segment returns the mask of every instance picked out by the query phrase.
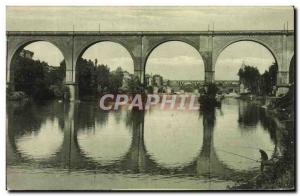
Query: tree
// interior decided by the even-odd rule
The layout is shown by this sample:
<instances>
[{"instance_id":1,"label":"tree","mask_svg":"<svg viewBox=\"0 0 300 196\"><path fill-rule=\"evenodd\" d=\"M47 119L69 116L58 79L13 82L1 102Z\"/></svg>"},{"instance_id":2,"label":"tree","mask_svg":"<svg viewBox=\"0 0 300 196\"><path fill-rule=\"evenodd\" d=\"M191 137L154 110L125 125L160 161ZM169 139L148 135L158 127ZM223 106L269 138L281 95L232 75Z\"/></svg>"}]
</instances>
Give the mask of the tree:
<instances>
[{"instance_id":1,"label":"tree","mask_svg":"<svg viewBox=\"0 0 300 196\"><path fill-rule=\"evenodd\" d=\"M96 76L97 88L97 92L101 94L103 94L105 90L107 90L109 86L110 72L110 71L107 65L98 65L96 69Z\"/></svg>"},{"instance_id":2,"label":"tree","mask_svg":"<svg viewBox=\"0 0 300 196\"><path fill-rule=\"evenodd\" d=\"M183 85L181 89L185 91L186 92L193 92L194 88L193 88L192 84L185 84L187 85Z\"/></svg>"},{"instance_id":3,"label":"tree","mask_svg":"<svg viewBox=\"0 0 300 196\"><path fill-rule=\"evenodd\" d=\"M267 95L268 95L272 94L273 88L275 85L276 87L277 79L277 75L278 67L276 63L274 63L269 67L268 71L265 71L263 75L262 73L261 80L261 88L262 94Z\"/></svg>"},{"instance_id":4,"label":"tree","mask_svg":"<svg viewBox=\"0 0 300 196\"><path fill-rule=\"evenodd\" d=\"M81 58L78 60L77 67L77 74L78 80L79 96L90 95L94 95L96 94L97 84L95 76L95 69L96 69L94 64L92 61Z\"/></svg>"},{"instance_id":5,"label":"tree","mask_svg":"<svg viewBox=\"0 0 300 196\"><path fill-rule=\"evenodd\" d=\"M41 61L23 57L17 56L13 61L13 65L15 68L14 78L15 86L15 91L23 91L29 96L37 100L37 99L41 100L45 99L60 98L61 96L57 97L57 95L61 95L65 89L61 88L53 88L54 85L62 87L65 74L65 64L66 63L62 62L59 67L54 67L49 65L45 62L41 62ZM54 91L57 93L54 93L53 89L57 89ZM62 93L57 91L62 90Z\"/></svg>"},{"instance_id":6,"label":"tree","mask_svg":"<svg viewBox=\"0 0 300 196\"><path fill-rule=\"evenodd\" d=\"M153 86L147 86L146 89L149 94L153 94L154 90Z\"/></svg>"},{"instance_id":7,"label":"tree","mask_svg":"<svg viewBox=\"0 0 300 196\"><path fill-rule=\"evenodd\" d=\"M26 94L35 99L46 99L50 96L49 85L45 79L46 78L47 68L47 64L43 62L37 61L30 59L22 57L17 57L15 61L14 60L15 71L14 75L15 79L15 90L18 91L24 91Z\"/></svg>"},{"instance_id":8,"label":"tree","mask_svg":"<svg viewBox=\"0 0 300 196\"><path fill-rule=\"evenodd\" d=\"M127 80L128 88L129 89L127 89L129 93L135 94L140 92L141 90L141 83L138 77L134 75L131 75L130 79Z\"/></svg>"},{"instance_id":9,"label":"tree","mask_svg":"<svg viewBox=\"0 0 300 196\"><path fill-rule=\"evenodd\" d=\"M48 70L48 74L45 76L47 77L46 79L50 84L61 85L63 82L65 77L66 67L65 61L63 60L60 64L60 66L59 67L49 66Z\"/></svg>"},{"instance_id":10,"label":"tree","mask_svg":"<svg viewBox=\"0 0 300 196\"><path fill-rule=\"evenodd\" d=\"M115 71L111 72L109 79L109 89L111 93L117 93L120 87L122 86L123 82L123 72L121 68L119 66Z\"/></svg>"},{"instance_id":11,"label":"tree","mask_svg":"<svg viewBox=\"0 0 300 196\"><path fill-rule=\"evenodd\" d=\"M260 78L260 74L257 68L255 67L250 66L246 65L245 67L240 69L238 73L239 77L240 77L240 81L244 84L246 88L250 89L251 92L255 94L259 93L259 86Z\"/></svg>"}]
</instances>

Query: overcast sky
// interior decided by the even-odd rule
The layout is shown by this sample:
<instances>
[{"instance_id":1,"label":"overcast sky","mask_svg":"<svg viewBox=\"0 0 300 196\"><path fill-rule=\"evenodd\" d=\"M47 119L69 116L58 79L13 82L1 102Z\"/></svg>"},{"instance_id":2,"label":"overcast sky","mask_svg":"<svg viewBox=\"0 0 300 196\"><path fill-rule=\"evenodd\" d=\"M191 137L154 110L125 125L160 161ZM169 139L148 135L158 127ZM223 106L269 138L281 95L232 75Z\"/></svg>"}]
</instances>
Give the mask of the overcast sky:
<instances>
[{"instance_id":1,"label":"overcast sky","mask_svg":"<svg viewBox=\"0 0 300 196\"><path fill-rule=\"evenodd\" d=\"M211 29L214 22L214 30L279 30L283 29L284 23L288 21L289 29L293 29L293 7L7 7L7 30L50 31L55 31L72 30L74 24L75 30L85 31L86 30L99 30L99 22L102 31L158 30L163 31L180 30L184 31L191 30L207 30L209 23ZM204 79L203 63L198 53L191 47L179 42L170 42L159 46L151 55L147 64L147 72L152 73L157 72L166 78L175 79ZM257 66L262 73L274 60L272 56L266 49L259 45L254 43L246 43L240 42L229 47L223 52L218 60L216 67L216 79L237 79L236 73L242 62ZM84 53L83 57L93 60L97 58L99 63L108 64L114 70L118 65L132 72L132 61L126 50L117 44L109 43L102 43L93 46ZM51 45L47 44L34 43L25 48L35 51L35 58L43 60L54 66L59 64L63 57L58 51L53 50Z\"/></svg>"}]
</instances>

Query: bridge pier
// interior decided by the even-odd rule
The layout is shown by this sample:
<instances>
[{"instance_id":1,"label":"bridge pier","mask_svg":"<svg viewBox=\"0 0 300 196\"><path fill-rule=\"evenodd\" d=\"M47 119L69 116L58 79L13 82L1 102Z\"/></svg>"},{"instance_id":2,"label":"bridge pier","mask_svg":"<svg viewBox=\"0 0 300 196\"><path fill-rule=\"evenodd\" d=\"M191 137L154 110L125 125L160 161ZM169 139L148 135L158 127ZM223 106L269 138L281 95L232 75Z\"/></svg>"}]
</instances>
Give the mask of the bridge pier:
<instances>
[{"instance_id":1,"label":"bridge pier","mask_svg":"<svg viewBox=\"0 0 300 196\"><path fill-rule=\"evenodd\" d=\"M215 72L213 71L205 71L205 83L213 83L214 82Z\"/></svg>"},{"instance_id":2,"label":"bridge pier","mask_svg":"<svg viewBox=\"0 0 300 196\"><path fill-rule=\"evenodd\" d=\"M288 92L289 88L289 72L287 71L278 71L277 76L277 85L276 96L283 95L281 94L286 94Z\"/></svg>"},{"instance_id":3,"label":"bridge pier","mask_svg":"<svg viewBox=\"0 0 300 196\"><path fill-rule=\"evenodd\" d=\"M76 83L75 76L76 72L75 71L75 67L77 66L72 66L72 64L67 62L72 62L70 61L66 61L66 65L67 69L66 68L65 82L65 86L68 87L69 91L69 101L76 101L78 98L78 84Z\"/></svg>"},{"instance_id":4,"label":"bridge pier","mask_svg":"<svg viewBox=\"0 0 300 196\"><path fill-rule=\"evenodd\" d=\"M66 83L64 84L68 87L69 91L69 101L74 101L78 100L78 86L77 84L72 82L73 83Z\"/></svg>"},{"instance_id":5,"label":"bridge pier","mask_svg":"<svg viewBox=\"0 0 300 196\"><path fill-rule=\"evenodd\" d=\"M11 70L11 66L7 65L8 69L7 67L6 76L6 89L9 89L13 91L15 90L14 77L14 72L12 68Z\"/></svg>"},{"instance_id":6,"label":"bridge pier","mask_svg":"<svg viewBox=\"0 0 300 196\"><path fill-rule=\"evenodd\" d=\"M142 85L144 85L145 81L144 83L144 79L145 71L143 70L134 70L134 75L138 77Z\"/></svg>"},{"instance_id":7,"label":"bridge pier","mask_svg":"<svg viewBox=\"0 0 300 196\"><path fill-rule=\"evenodd\" d=\"M58 152L57 157L59 161L64 167L70 171L75 167L79 166L85 163L83 163L83 159L78 145L77 136L77 124L76 124L79 119L77 118L78 110L76 103L65 103L64 106L64 129L63 127L64 134L64 138L62 146L61 151Z\"/></svg>"}]
</instances>

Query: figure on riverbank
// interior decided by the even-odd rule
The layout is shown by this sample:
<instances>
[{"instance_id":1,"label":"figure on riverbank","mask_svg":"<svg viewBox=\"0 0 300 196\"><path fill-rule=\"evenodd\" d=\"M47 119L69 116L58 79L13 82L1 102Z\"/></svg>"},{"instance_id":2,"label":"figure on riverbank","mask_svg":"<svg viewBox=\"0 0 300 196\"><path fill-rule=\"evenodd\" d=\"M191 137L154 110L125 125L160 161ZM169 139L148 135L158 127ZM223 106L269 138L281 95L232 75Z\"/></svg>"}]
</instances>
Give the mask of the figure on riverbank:
<instances>
[{"instance_id":1,"label":"figure on riverbank","mask_svg":"<svg viewBox=\"0 0 300 196\"><path fill-rule=\"evenodd\" d=\"M266 152L264 150L260 149L259 151L261 155L261 171L263 174L264 167L266 163L268 160L268 156Z\"/></svg>"}]
</instances>

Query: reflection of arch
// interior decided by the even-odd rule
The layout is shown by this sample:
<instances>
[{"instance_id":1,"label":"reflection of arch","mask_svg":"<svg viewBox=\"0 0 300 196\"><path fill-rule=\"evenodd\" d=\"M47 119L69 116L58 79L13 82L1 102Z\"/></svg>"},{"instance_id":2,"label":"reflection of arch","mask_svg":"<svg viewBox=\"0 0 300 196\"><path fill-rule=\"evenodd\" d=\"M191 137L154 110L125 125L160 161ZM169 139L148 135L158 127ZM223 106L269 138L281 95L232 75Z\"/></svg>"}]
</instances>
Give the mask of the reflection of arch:
<instances>
[{"instance_id":1,"label":"reflection of arch","mask_svg":"<svg viewBox=\"0 0 300 196\"><path fill-rule=\"evenodd\" d=\"M10 121L13 119L21 120L13 116L16 114L10 114L16 112L11 108L12 111L10 112L8 120L8 127L7 134L8 138L7 142L9 146L9 150L14 153L18 161L37 163L37 164L45 162L49 162L56 157L56 154L60 152L63 147L63 140L65 139L64 134L59 126L59 117L46 118L41 122L41 126L37 129L33 128L32 130L28 129L25 133L21 132L21 134L17 134L18 129L16 129L14 123ZM48 125L48 123L55 125L54 129L48 128L49 132L48 137L44 137L41 141L43 145L35 145L33 141L41 134L46 130L42 127ZM26 148L26 146L19 143L20 142L24 142L28 144L30 149ZM53 130L57 131L56 134L51 137L51 134L53 134ZM44 152L39 152L44 148ZM31 139L30 136L36 137ZM39 121L35 119L34 122ZM25 130L25 129L24 126L21 127ZM53 142L57 142L54 144L53 146ZM40 129L42 131L37 131ZM50 147L50 152L49 150ZM33 151L28 151L31 150Z\"/></svg>"},{"instance_id":2,"label":"reflection of arch","mask_svg":"<svg viewBox=\"0 0 300 196\"><path fill-rule=\"evenodd\" d=\"M249 41L247 42L252 42L256 43L260 45L269 51L273 57L275 61L278 66L278 71L280 71L282 69L280 65L279 67L278 60L280 59L277 54L273 50L271 46L270 46L266 43L256 38L242 38L238 39L229 41L222 46L216 53L215 57L215 61L216 63L219 57L222 53L225 50L230 46L237 43L242 42ZM215 64L213 64L213 70L215 70Z\"/></svg>"},{"instance_id":3,"label":"reflection of arch","mask_svg":"<svg viewBox=\"0 0 300 196\"><path fill-rule=\"evenodd\" d=\"M77 139L79 128L78 123L81 119L78 115L79 111L75 108L75 113L71 112L65 116L64 135L64 142L59 152L53 157L51 159L39 161L22 159L21 162L32 164L37 168L50 166L53 167L61 167L71 169L72 171L76 170L93 171L109 171L113 174L118 172L127 173L137 172L138 173L156 175L172 175L193 176L197 177L211 175L216 176L220 179L225 179L233 175L237 175L244 172L242 172L232 169L220 160L216 151L219 150L214 147L214 115L207 112L203 114L203 137L196 138L202 141L203 145L199 147L198 153L195 159L182 167L170 168L163 167L151 157L145 146L144 135L144 112L131 112L132 117L128 119L129 129L132 129L132 137L130 149L125 156L121 157L110 164L102 164L85 155L83 151L81 150ZM9 136L13 140L15 139L10 134Z\"/></svg>"},{"instance_id":4,"label":"reflection of arch","mask_svg":"<svg viewBox=\"0 0 300 196\"><path fill-rule=\"evenodd\" d=\"M295 61L294 54L290 62L289 69L289 83L292 84L294 83L295 75Z\"/></svg>"},{"instance_id":5,"label":"reflection of arch","mask_svg":"<svg viewBox=\"0 0 300 196\"><path fill-rule=\"evenodd\" d=\"M146 67L148 59L151 55L154 50L167 43L178 42L185 44L191 47L196 50L200 57L200 59L203 63L204 67L204 73L205 71L205 63L204 59L198 49L193 41L186 39L182 39L183 38L179 39L173 39L161 40L156 42L147 50L145 54L145 58L143 68L146 70ZM146 71L145 71L144 72L144 79L145 77Z\"/></svg>"},{"instance_id":6,"label":"reflection of arch","mask_svg":"<svg viewBox=\"0 0 300 196\"><path fill-rule=\"evenodd\" d=\"M47 119L41 126L41 131L37 132L34 134L30 133L24 134L21 136L15 138L15 143L18 151L23 155L30 158L39 160L40 159L48 159L53 156L56 152L58 152L63 142L63 134L59 127L58 119L54 119L53 121L49 119Z\"/></svg>"},{"instance_id":7,"label":"reflection of arch","mask_svg":"<svg viewBox=\"0 0 300 196\"><path fill-rule=\"evenodd\" d=\"M198 117L195 112L188 113L190 112L184 113L180 112L166 111L161 112L157 110L152 113L153 114L145 116L145 123L144 136L145 148L147 152L151 158L159 167L168 169L172 169L181 168L191 164L197 157L203 144L201 139L203 132L201 126L201 121L199 121ZM189 120L188 124L183 123ZM172 115L172 121L169 120Z\"/></svg>"},{"instance_id":8,"label":"reflection of arch","mask_svg":"<svg viewBox=\"0 0 300 196\"><path fill-rule=\"evenodd\" d=\"M92 127L85 128L79 129L76 132L77 135L76 138L80 152L86 157L91 159L96 162L102 165L110 165L122 158L128 151L132 142L132 137L130 131L127 126L125 121L120 122L116 119L117 115L121 115L120 118L125 119L127 113L122 111L118 112L111 112L103 127L103 122L96 121L96 115L92 117L95 122ZM101 112L103 111L96 110L96 112ZM78 120L82 120L79 117ZM94 110L94 106L92 109Z\"/></svg>"}]
</instances>

